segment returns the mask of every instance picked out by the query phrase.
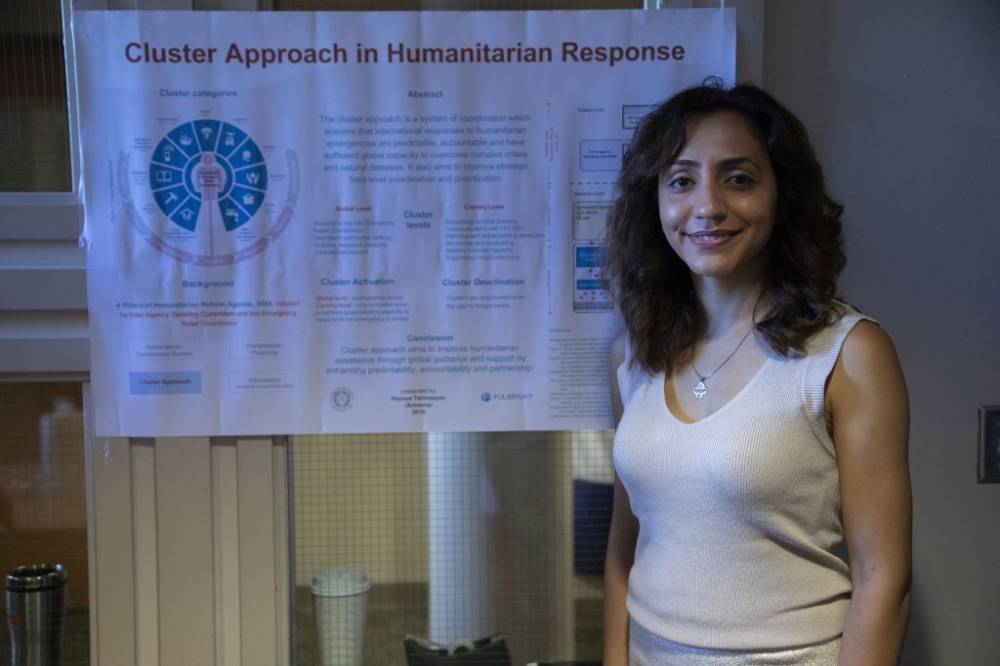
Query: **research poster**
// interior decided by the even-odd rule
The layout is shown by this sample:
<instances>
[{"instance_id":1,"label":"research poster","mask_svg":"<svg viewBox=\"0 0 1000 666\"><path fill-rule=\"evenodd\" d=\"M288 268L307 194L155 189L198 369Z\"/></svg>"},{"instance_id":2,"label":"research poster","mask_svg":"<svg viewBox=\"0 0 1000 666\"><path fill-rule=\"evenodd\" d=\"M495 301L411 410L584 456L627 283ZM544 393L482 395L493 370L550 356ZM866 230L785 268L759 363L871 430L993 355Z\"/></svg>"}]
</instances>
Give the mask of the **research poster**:
<instances>
[{"instance_id":1,"label":"research poster","mask_svg":"<svg viewBox=\"0 0 1000 666\"><path fill-rule=\"evenodd\" d=\"M583 429L610 427L608 351L619 326L602 274L605 219L625 148L642 116L670 93L714 75L732 83L735 72L735 10L283 13L79 11L73 14L85 218L94 404L98 436L244 435L249 434Z\"/></svg>"}]
</instances>

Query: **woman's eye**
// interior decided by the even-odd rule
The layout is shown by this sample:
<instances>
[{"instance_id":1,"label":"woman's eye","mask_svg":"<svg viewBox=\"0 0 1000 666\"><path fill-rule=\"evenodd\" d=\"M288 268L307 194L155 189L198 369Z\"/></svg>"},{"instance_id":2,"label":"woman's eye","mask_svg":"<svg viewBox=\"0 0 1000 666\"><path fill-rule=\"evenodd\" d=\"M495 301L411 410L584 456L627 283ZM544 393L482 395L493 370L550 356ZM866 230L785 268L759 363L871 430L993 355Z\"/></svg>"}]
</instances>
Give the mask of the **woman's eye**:
<instances>
[{"instance_id":1,"label":"woman's eye","mask_svg":"<svg viewBox=\"0 0 1000 666\"><path fill-rule=\"evenodd\" d=\"M748 187L754 183L754 179L750 176L746 174L733 174L728 179L729 183L738 187Z\"/></svg>"},{"instance_id":2,"label":"woman's eye","mask_svg":"<svg viewBox=\"0 0 1000 666\"><path fill-rule=\"evenodd\" d=\"M693 180L686 176L676 176L668 181L668 187L672 189L683 189L693 185Z\"/></svg>"}]
</instances>

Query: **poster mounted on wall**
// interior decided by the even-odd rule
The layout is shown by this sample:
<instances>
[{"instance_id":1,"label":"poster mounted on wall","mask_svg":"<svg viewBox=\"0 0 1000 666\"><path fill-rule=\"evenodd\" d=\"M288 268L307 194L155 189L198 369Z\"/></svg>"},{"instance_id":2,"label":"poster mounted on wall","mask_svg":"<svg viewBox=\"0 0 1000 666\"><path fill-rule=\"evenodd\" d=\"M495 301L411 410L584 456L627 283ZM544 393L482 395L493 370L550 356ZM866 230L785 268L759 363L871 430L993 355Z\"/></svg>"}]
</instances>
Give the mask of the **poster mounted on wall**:
<instances>
[{"instance_id":1,"label":"poster mounted on wall","mask_svg":"<svg viewBox=\"0 0 1000 666\"><path fill-rule=\"evenodd\" d=\"M156 436L421 431L554 430L610 427L607 354L619 324L601 274L604 226L622 156L637 123L660 100L711 75L732 83L735 73L735 9L585 12L74 12L73 19L79 101L94 403L98 436Z\"/></svg>"}]
</instances>

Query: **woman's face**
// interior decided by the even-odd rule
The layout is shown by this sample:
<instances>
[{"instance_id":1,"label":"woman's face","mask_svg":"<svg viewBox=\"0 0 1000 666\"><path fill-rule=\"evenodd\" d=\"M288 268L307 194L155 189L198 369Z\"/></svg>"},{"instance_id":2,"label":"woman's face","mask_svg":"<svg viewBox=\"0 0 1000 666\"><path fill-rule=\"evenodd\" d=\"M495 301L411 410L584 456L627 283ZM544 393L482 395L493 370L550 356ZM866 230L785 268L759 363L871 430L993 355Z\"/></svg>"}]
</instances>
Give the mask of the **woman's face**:
<instances>
[{"instance_id":1,"label":"woman's face","mask_svg":"<svg viewBox=\"0 0 1000 666\"><path fill-rule=\"evenodd\" d=\"M775 178L768 155L743 118L735 112L718 112L692 119L687 126L687 140L676 160L660 175L658 189L659 214L663 231L670 245L695 276L735 283L759 280L762 273L766 248L775 224L777 190Z\"/></svg>"}]
</instances>

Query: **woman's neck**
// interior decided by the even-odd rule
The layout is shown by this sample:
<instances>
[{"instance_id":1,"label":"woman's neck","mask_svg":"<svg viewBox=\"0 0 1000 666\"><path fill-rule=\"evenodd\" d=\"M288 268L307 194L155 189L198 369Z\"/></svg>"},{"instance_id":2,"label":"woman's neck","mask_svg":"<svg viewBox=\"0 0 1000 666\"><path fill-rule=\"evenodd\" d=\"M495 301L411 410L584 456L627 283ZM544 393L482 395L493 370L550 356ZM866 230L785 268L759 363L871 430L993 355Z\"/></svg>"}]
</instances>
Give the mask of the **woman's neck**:
<instances>
[{"instance_id":1,"label":"woman's neck","mask_svg":"<svg viewBox=\"0 0 1000 666\"><path fill-rule=\"evenodd\" d=\"M707 335L709 339L724 335L735 327L743 329L751 320L761 295L762 286L758 280L740 284L725 283L718 280L699 278L695 276L695 288L707 318Z\"/></svg>"}]
</instances>

